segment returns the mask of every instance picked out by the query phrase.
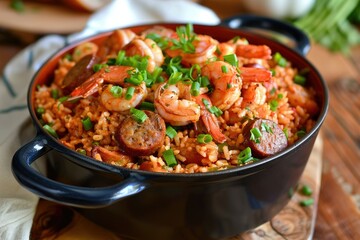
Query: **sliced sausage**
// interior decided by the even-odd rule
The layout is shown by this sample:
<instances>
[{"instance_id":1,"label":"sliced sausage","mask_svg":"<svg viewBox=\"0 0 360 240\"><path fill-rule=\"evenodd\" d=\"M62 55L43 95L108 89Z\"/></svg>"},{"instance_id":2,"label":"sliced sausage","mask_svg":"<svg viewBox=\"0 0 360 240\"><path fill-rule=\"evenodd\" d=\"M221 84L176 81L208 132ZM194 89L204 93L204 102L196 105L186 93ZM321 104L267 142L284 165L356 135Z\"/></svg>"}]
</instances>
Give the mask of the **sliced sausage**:
<instances>
[{"instance_id":1,"label":"sliced sausage","mask_svg":"<svg viewBox=\"0 0 360 240\"><path fill-rule=\"evenodd\" d=\"M160 146L164 143L166 127L164 120L157 114L151 111L144 111L148 117L143 123L139 123L130 116L124 119L119 128L115 136L115 137L118 142L120 147L128 154L134 156L143 156L152 154L161 147Z\"/></svg>"},{"instance_id":2,"label":"sliced sausage","mask_svg":"<svg viewBox=\"0 0 360 240\"><path fill-rule=\"evenodd\" d=\"M244 127L243 132L245 139L244 144L250 147L252 151L252 155L255 157L262 158L272 155L282 150L287 147L287 140L286 136L278 124L270 120L264 119L257 119L252 120L248 122L246 126ZM257 137L252 134L253 130L251 129L255 129L260 132L260 136Z\"/></svg>"},{"instance_id":3,"label":"sliced sausage","mask_svg":"<svg viewBox=\"0 0 360 240\"><path fill-rule=\"evenodd\" d=\"M69 71L65 76L61 87L62 87L65 95L69 94L71 92L77 87L83 83L86 80L94 73L93 69L93 65L99 62L101 60L93 54L89 54L81 58Z\"/></svg>"}]
</instances>

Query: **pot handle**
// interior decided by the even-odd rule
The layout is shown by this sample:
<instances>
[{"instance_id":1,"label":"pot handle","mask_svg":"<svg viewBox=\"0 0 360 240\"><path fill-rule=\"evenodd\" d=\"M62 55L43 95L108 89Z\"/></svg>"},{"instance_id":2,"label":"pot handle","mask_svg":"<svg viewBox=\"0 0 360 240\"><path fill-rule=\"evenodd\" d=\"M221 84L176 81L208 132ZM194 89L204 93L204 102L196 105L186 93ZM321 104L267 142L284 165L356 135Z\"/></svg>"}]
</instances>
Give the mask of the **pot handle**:
<instances>
[{"instance_id":1,"label":"pot handle","mask_svg":"<svg viewBox=\"0 0 360 240\"><path fill-rule=\"evenodd\" d=\"M228 18L221 21L220 25L232 28L250 28L268 30L278 33L287 37L293 40L295 44L294 49L299 53L304 56L307 54L310 49L310 40L306 34L301 30L294 26L289 23L275 19L267 17L259 16L248 14L241 14L243 15L238 15Z\"/></svg>"},{"instance_id":2,"label":"pot handle","mask_svg":"<svg viewBox=\"0 0 360 240\"><path fill-rule=\"evenodd\" d=\"M111 186L94 188L86 187L81 187L64 184L50 179L46 177L32 167L31 164L49 151L54 149L48 144L48 141L40 133L31 141L18 149L14 155L12 161L12 171L17 181L29 190L42 198L52 201L68 205L80 207L101 207L109 205L116 201L131 195L136 194L144 190L146 186L140 180L133 176L126 179L117 184Z\"/></svg>"}]
</instances>

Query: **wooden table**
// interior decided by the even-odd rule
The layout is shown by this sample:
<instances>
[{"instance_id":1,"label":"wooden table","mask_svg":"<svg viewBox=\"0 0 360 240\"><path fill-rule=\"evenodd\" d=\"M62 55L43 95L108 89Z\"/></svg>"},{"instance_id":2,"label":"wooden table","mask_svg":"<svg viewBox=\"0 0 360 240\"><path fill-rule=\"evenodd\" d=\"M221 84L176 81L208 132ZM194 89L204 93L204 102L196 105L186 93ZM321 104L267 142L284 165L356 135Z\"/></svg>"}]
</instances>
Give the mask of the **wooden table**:
<instances>
[{"instance_id":1,"label":"wooden table","mask_svg":"<svg viewBox=\"0 0 360 240\"><path fill-rule=\"evenodd\" d=\"M319 45L314 44L307 57L320 72L328 84L330 92L330 106L327 118L322 128L321 134L323 141L323 150L321 184L317 215L313 239L360 239L360 120L360 46L354 48L350 56L330 52ZM219 0L203 0L197 2L213 9L221 18L229 17L244 11L240 0L222 0L220 5ZM25 46L24 42L9 41L1 37L2 30L0 30L0 73L8 61ZM25 33L26 40L36 38Z\"/></svg>"}]
</instances>

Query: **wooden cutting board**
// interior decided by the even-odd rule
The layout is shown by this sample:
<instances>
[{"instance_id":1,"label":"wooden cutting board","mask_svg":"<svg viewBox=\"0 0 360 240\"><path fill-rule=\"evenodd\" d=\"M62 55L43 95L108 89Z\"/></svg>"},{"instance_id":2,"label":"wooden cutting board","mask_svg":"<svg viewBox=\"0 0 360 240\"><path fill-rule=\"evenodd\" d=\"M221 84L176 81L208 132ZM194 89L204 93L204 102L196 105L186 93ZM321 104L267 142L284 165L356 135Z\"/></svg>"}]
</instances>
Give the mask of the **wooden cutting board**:
<instances>
[{"instance_id":1,"label":"wooden cutting board","mask_svg":"<svg viewBox=\"0 0 360 240\"><path fill-rule=\"evenodd\" d=\"M323 142L320 134L316 141L308 163L299 182L299 189L295 190L292 199L285 208L270 221L256 228L239 235L225 240L241 240L264 239L311 239L313 234L314 229L320 188L322 161L322 148ZM101 240L105 239L110 240L121 240L116 235L88 220L74 210L70 207L43 200L40 200L35 217L31 233L31 239L42 240L48 239L57 240L68 240L72 239L83 240ZM313 191L312 196L305 196L298 190L304 185L309 186ZM300 205L300 202L310 198L314 200L313 204L305 207Z\"/></svg>"}]
</instances>

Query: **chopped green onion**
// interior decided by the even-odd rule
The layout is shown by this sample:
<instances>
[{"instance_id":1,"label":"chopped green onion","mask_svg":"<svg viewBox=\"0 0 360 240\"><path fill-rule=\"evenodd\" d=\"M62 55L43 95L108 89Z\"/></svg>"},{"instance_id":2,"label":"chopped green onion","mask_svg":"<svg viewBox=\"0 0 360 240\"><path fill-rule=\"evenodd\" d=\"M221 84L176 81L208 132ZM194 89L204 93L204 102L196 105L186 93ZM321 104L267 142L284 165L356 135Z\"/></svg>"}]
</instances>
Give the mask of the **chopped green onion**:
<instances>
[{"instance_id":1,"label":"chopped green onion","mask_svg":"<svg viewBox=\"0 0 360 240\"><path fill-rule=\"evenodd\" d=\"M63 58L63 59L67 59L68 61L72 61L73 59L72 55L70 54L66 54Z\"/></svg>"},{"instance_id":2,"label":"chopped green onion","mask_svg":"<svg viewBox=\"0 0 360 240\"><path fill-rule=\"evenodd\" d=\"M255 127L251 129L250 132L250 140L254 141L256 143L260 143L260 139L262 135L260 130L256 127Z\"/></svg>"},{"instance_id":3,"label":"chopped green onion","mask_svg":"<svg viewBox=\"0 0 360 240\"><path fill-rule=\"evenodd\" d=\"M163 153L163 157L166 163L169 167L173 167L173 166L177 165L177 163L174 153L172 149L168 149L170 150L165 150Z\"/></svg>"},{"instance_id":4,"label":"chopped green onion","mask_svg":"<svg viewBox=\"0 0 360 240\"><path fill-rule=\"evenodd\" d=\"M273 132L272 128L268 125L266 123L262 122L261 125L261 131L266 131L268 133L273 133Z\"/></svg>"},{"instance_id":5,"label":"chopped green onion","mask_svg":"<svg viewBox=\"0 0 360 240\"><path fill-rule=\"evenodd\" d=\"M100 71L102 68L108 67L108 65L106 64L94 64L93 67L93 71L96 72Z\"/></svg>"},{"instance_id":6,"label":"chopped green onion","mask_svg":"<svg viewBox=\"0 0 360 240\"><path fill-rule=\"evenodd\" d=\"M86 131L90 130L91 128L92 130L93 125L90 118L87 116L87 117L81 120L83 126Z\"/></svg>"},{"instance_id":7,"label":"chopped green onion","mask_svg":"<svg viewBox=\"0 0 360 240\"><path fill-rule=\"evenodd\" d=\"M270 92L270 95L274 95L276 91L276 88L274 87L270 90L269 94Z\"/></svg>"},{"instance_id":8,"label":"chopped green onion","mask_svg":"<svg viewBox=\"0 0 360 240\"><path fill-rule=\"evenodd\" d=\"M311 196L313 192L311 188L309 186L305 185L304 185L301 190L302 194L303 194L307 196Z\"/></svg>"},{"instance_id":9,"label":"chopped green onion","mask_svg":"<svg viewBox=\"0 0 360 240\"><path fill-rule=\"evenodd\" d=\"M288 139L288 128L284 128L283 131L287 139Z\"/></svg>"},{"instance_id":10,"label":"chopped green onion","mask_svg":"<svg viewBox=\"0 0 360 240\"><path fill-rule=\"evenodd\" d=\"M215 106L211 106L209 109L209 112L214 114L216 117L220 117L223 113L222 110Z\"/></svg>"},{"instance_id":11,"label":"chopped green onion","mask_svg":"<svg viewBox=\"0 0 360 240\"><path fill-rule=\"evenodd\" d=\"M182 77L182 73L180 72L172 72L170 76L168 82L171 85L173 85L180 81Z\"/></svg>"},{"instance_id":12,"label":"chopped green onion","mask_svg":"<svg viewBox=\"0 0 360 240\"><path fill-rule=\"evenodd\" d=\"M226 55L223 57L225 62L227 62L233 66L237 67L238 65L238 60L236 55L234 54L229 54L227 55Z\"/></svg>"},{"instance_id":13,"label":"chopped green onion","mask_svg":"<svg viewBox=\"0 0 360 240\"><path fill-rule=\"evenodd\" d=\"M208 143L212 141L213 140L211 135L209 134L199 134L197 137L197 142L202 143Z\"/></svg>"},{"instance_id":14,"label":"chopped green onion","mask_svg":"<svg viewBox=\"0 0 360 240\"><path fill-rule=\"evenodd\" d=\"M281 93L280 92L277 96L278 99L282 99L283 98L283 94Z\"/></svg>"},{"instance_id":15,"label":"chopped green onion","mask_svg":"<svg viewBox=\"0 0 360 240\"><path fill-rule=\"evenodd\" d=\"M86 155L86 150L84 149L79 148L75 150L77 151L75 152L77 152L83 155Z\"/></svg>"},{"instance_id":16,"label":"chopped green onion","mask_svg":"<svg viewBox=\"0 0 360 240\"><path fill-rule=\"evenodd\" d=\"M154 111L155 109L154 103L150 102L145 102L145 101L141 103L139 107L141 110L147 110Z\"/></svg>"},{"instance_id":17,"label":"chopped green onion","mask_svg":"<svg viewBox=\"0 0 360 240\"><path fill-rule=\"evenodd\" d=\"M51 89L51 94L52 98L57 99L59 98L59 90L57 89Z\"/></svg>"},{"instance_id":18,"label":"chopped green onion","mask_svg":"<svg viewBox=\"0 0 360 240\"><path fill-rule=\"evenodd\" d=\"M201 69L199 65L197 64L193 64L195 65L192 65L189 71L189 76L191 80L194 80L198 78L199 77L201 73ZM194 73L195 69L196 70L196 74L197 76L195 78L193 77Z\"/></svg>"},{"instance_id":19,"label":"chopped green onion","mask_svg":"<svg viewBox=\"0 0 360 240\"><path fill-rule=\"evenodd\" d=\"M277 108L279 104L277 100L272 100L269 102L270 106L270 110L272 111L276 111Z\"/></svg>"},{"instance_id":20,"label":"chopped green onion","mask_svg":"<svg viewBox=\"0 0 360 240\"><path fill-rule=\"evenodd\" d=\"M303 137L306 133L306 131L302 130L300 130L296 132L296 135L299 137Z\"/></svg>"},{"instance_id":21,"label":"chopped green onion","mask_svg":"<svg viewBox=\"0 0 360 240\"><path fill-rule=\"evenodd\" d=\"M310 198L308 199L307 199L300 201L300 205L303 206L309 206L313 204L314 203L314 199Z\"/></svg>"},{"instance_id":22,"label":"chopped green onion","mask_svg":"<svg viewBox=\"0 0 360 240\"><path fill-rule=\"evenodd\" d=\"M227 73L228 71L228 69L226 65L222 65L224 66L221 66L222 73Z\"/></svg>"},{"instance_id":23,"label":"chopped green onion","mask_svg":"<svg viewBox=\"0 0 360 240\"><path fill-rule=\"evenodd\" d=\"M121 97L122 93L122 89L123 90L120 86L113 86L110 88L110 92L113 96L119 98L117 97Z\"/></svg>"},{"instance_id":24,"label":"chopped green onion","mask_svg":"<svg viewBox=\"0 0 360 240\"><path fill-rule=\"evenodd\" d=\"M10 7L16 11L19 12L23 12L25 10L25 6L22 0L12 0L10 3Z\"/></svg>"},{"instance_id":25,"label":"chopped green onion","mask_svg":"<svg viewBox=\"0 0 360 240\"><path fill-rule=\"evenodd\" d=\"M125 52L124 50L120 50L118 53L116 60L116 65L122 65L123 62L125 58Z\"/></svg>"},{"instance_id":26,"label":"chopped green onion","mask_svg":"<svg viewBox=\"0 0 360 240\"><path fill-rule=\"evenodd\" d=\"M256 159L252 157L251 147L250 149L250 147L246 147L245 149L240 152L237 158L239 164L244 164L250 161L255 160L256 160Z\"/></svg>"},{"instance_id":27,"label":"chopped green onion","mask_svg":"<svg viewBox=\"0 0 360 240\"><path fill-rule=\"evenodd\" d=\"M46 124L46 125L43 126L44 129L51 135L56 138L58 138L58 136L56 132L51 126Z\"/></svg>"},{"instance_id":28,"label":"chopped green onion","mask_svg":"<svg viewBox=\"0 0 360 240\"><path fill-rule=\"evenodd\" d=\"M276 74L276 73L275 69L270 69L272 76L275 76Z\"/></svg>"},{"instance_id":29,"label":"chopped green onion","mask_svg":"<svg viewBox=\"0 0 360 240\"><path fill-rule=\"evenodd\" d=\"M172 39L173 45L170 49L172 50L179 49L186 53L195 53L195 47L193 44L194 39L195 41L196 36L193 31L193 27L192 24L188 24L185 26L181 26L176 28L176 32L178 36L178 39Z\"/></svg>"},{"instance_id":30,"label":"chopped green onion","mask_svg":"<svg viewBox=\"0 0 360 240\"><path fill-rule=\"evenodd\" d=\"M275 62L280 66L282 67L286 67L287 63L287 60L278 52L276 52L273 57Z\"/></svg>"},{"instance_id":31,"label":"chopped green onion","mask_svg":"<svg viewBox=\"0 0 360 240\"><path fill-rule=\"evenodd\" d=\"M294 79L294 83L296 83L296 84L304 86L306 82L306 78L303 76L296 74L298 75L295 75Z\"/></svg>"},{"instance_id":32,"label":"chopped green onion","mask_svg":"<svg viewBox=\"0 0 360 240\"><path fill-rule=\"evenodd\" d=\"M130 100L132 98L135 91L135 88L133 87L129 87L126 92L125 97L126 100Z\"/></svg>"},{"instance_id":33,"label":"chopped green onion","mask_svg":"<svg viewBox=\"0 0 360 240\"><path fill-rule=\"evenodd\" d=\"M39 115L43 115L41 114L45 113L45 108L41 107L37 107L36 109L36 113Z\"/></svg>"},{"instance_id":34,"label":"chopped green onion","mask_svg":"<svg viewBox=\"0 0 360 240\"><path fill-rule=\"evenodd\" d=\"M177 135L177 131L171 126L168 126L166 129L166 135L171 139L172 139Z\"/></svg>"},{"instance_id":35,"label":"chopped green onion","mask_svg":"<svg viewBox=\"0 0 360 240\"><path fill-rule=\"evenodd\" d=\"M200 93L200 83L195 81L195 82L192 83L191 87L190 92L192 96L198 96Z\"/></svg>"},{"instance_id":36,"label":"chopped green onion","mask_svg":"<svg viewBox=\"0 0 360 240\"><path fill-rule=\"evenodd\" d=\"M200 83L200 86L203 87L208 87L210 84L210 82L208 78L209 77L203 76L199 79Z\"/></svg>"},{"instance_id":37,"label":"chopped green onion","mask_svg":"<svg viewBox=\"0 0 360 240\"><path fill-rule=\"evenodd\" d=\"M132 117L136 122L141 123L145 122L145 121L148 117L145 112L141 111L143 110L134 109L136 108L131 108L130 111Z\"/></svg>"}]
</instances>

